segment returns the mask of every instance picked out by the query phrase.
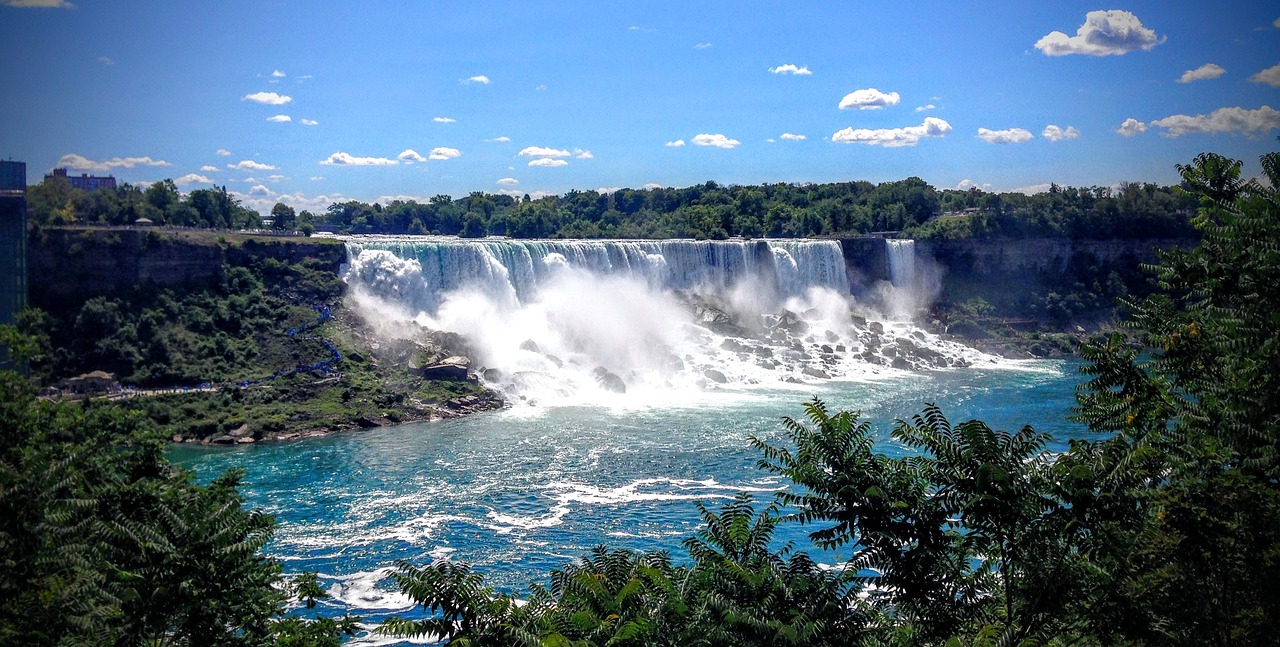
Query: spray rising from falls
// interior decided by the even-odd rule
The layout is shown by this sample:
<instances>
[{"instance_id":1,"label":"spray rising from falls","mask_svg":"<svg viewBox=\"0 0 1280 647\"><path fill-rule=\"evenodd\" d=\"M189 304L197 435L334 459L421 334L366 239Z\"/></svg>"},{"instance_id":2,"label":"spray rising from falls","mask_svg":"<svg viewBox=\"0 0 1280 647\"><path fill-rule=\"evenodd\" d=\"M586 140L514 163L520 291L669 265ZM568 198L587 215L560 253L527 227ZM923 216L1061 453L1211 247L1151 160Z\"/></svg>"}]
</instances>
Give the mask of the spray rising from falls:
<instances>
[{"instance_id":1,"label":"spray rising from falls","mask_svg":"<svg viewBox=\"0 0 1280 647\"><path fill-rule=\"evenodd\" d=\"M761 384L786 386L831 379L858 379L920 369L964 366L991 358L961 345L943 341L902 321L884 321L852 300L840 243L829 241L564 241L464 240L434 237L355 237L346 240L349 262L345 277L361 310L373 321L413 320L430 328L460 333L467 339L473 363L487 383L506 392L512 401L545 404L598 403L664 403L710 391L742 389Z\"/></svg>"}]
</instances>

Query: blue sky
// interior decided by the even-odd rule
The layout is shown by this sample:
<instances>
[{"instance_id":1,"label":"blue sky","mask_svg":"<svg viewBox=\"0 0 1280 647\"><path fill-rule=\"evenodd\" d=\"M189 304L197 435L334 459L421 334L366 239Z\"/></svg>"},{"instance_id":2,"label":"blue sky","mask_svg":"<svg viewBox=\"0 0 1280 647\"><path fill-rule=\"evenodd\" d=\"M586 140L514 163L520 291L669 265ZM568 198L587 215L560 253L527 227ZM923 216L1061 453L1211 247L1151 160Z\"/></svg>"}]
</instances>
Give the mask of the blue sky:
<instances>
[{"instance_id":1,"label":"blue sky","mask_svg":"<svg viewBox=\"0 0 1280 647\"><path fill-rule=\"evenodd\" d=\"M366 2L0 0L0 157L26 161L31 183L58 164L135 183L176 178L184 190L221 184L264 212L278 200L315 211L335 200L507 191L522 195L649 185L684 186L709 180L724 183L882 181L918 176L941 188L972 185L1008 191L1050 183L1091 187L1129 181L1176 182L1175 166L1207 150L1246 160L1246 173L1257 174L1256 158L1278 145L1280 97L1280 7L1270 2L1128 2L1117 6L1070 2L576 2Z\"/></svg>"}]
</instances>

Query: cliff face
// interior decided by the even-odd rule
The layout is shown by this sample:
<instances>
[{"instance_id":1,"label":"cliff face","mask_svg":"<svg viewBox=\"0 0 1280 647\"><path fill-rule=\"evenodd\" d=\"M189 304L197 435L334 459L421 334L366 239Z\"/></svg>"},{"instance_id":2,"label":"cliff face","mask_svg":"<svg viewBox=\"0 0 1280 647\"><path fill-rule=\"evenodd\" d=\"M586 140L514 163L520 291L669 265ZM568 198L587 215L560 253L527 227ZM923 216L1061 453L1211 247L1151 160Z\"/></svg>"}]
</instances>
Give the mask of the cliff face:
<instances>
[{"instance_id":1,"label":"cliff face","mask_svg":"<svg viewBox=\"0 0 1280 647\"><path fill-rule=\"evenodd\" d=\"M269 258L292 262L315 258L336 273L345 259L345 246L333 240L139 229L103 229L47 228L31 233L27 253L31 305L43 308L73 305L94 296L115 293L143 285L172 286L216 282L222 278L227 268Z\"/></svg>"}]
</instances>

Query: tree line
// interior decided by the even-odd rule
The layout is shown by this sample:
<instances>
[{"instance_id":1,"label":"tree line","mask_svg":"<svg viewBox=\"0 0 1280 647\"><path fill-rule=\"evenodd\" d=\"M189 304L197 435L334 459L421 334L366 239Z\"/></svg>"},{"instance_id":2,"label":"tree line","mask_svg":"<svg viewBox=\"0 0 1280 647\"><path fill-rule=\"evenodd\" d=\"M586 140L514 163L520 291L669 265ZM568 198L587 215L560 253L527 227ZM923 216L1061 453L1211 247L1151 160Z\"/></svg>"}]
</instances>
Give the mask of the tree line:
<instances>
[{"instance_id":1,"label":"tree line","mask_svg":"<svg viewBox=\"0 0 1280 647\"><path fill-rule=\"evenodd\" d=\"M1050 436L1031 427L998 431L977 420L953 423L934 405L894 426L893 439L915 451L897 458L878 451L871 425L856 412L834 411L812 400L801 419L784 419L785 440L775 445L755 439L760 469L782 477L786 487L772 501L756 502L745 494L721 508L700 507L703 522L678 555L597 548L519 595L497 592L464 563L398 564L392 579L421 608L418 616L388 620L377 631L462 645L598 646L609 645L1271 645L1280 625L1280 400L1273 395L1280 378L1280 254L1280 152L1261 158L1267 184L1240 179L1240 162L1208 153L1179 168L1202 242L1192 249L1169 251L1152 270L1157 289L1145 298L1125 298L1127 332L1092 341L1079 351L1086 362L1073 417L1093 433L1057 455L1044 452ZM285 613L287 599L308 607L325 594L311 575L282 584L279 564L260 552L273 527L269 516L243 509L235 471L203 486L164 459L159 442L116 408L39 402L24 381L4 372L0 387L0 640L25 643L334 644L357 629L353 617L306 619L307 610ZM813 547L851 549L848 563L820 566L798 546L776 546L774 531L782 523L804 524ZM0 342L14 351L31 346L13 327L0 327Z\"/></svg>"},{"instance_id":2,"label":"tree line","mask_svg":"<svg viewBox=\"0 0 1280 647\"><path fill-rule=\"evenodd\" d=\"M817 184L776 183L744 186L708 182L683 188L620 189L613 191L575 191L539 198L475 192L459 199L440 194L423 202L398 200L385 204L354 201L336 202L318 214L277 203L266 218L245 207L222 186L181 194L169 179L142 189L128 184L89 192L70 187L64 178L49 177L27 191L33 224L130 224L144 217L159 225L222 228L259 228L266 222L279 231L455 235L469 237L496 235L517 238L659 238L796 237L901 232L916 238L947 237L969 238L1064 236L1081 239L1194 237L1190 221L1197 205L1182 191L1149 183L1085 188L1050 186L1047 191L1033 195L935 188L918 177L876 184L865 181Z\"/></svg>"}]
</instances>

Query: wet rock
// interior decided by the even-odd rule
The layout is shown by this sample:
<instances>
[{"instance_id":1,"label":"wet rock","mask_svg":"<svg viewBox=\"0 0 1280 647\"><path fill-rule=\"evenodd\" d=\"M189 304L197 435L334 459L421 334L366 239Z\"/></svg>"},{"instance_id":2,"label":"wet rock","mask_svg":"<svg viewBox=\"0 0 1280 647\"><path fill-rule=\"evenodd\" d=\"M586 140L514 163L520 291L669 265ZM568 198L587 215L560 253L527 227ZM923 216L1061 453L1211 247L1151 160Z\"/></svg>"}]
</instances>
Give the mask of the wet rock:
<instances>
[{"instance_id":1,"label":"wet rock","mask_svg":"<svg viewBox=\"0 0 1280 647\"><path fill-rule=\"evenodd\" d=\"M600 386L606 390L617 393L626 393L626 384L619 376L609 371L602 366L598 366L593 371L593 375Z\"/></svg>"},{"instance_id":2,"label":"wet rock","mask_svg":"<svg viewBox=\"0 0 1280 647\"><path fill-rule=\"evenodd\" d=\"M805 382L793 376L788 375L781 378L781 381L788 383L797 384L804 384Z\"/></svg>"},{"instance_id":3,"label":"wet rock","mask_svg":"<svg viewBox=\"0 0 1280 647\"><path fill-rule=\"evenodd\" d=\"M910 362L905 357L894 357L890 364L893 368L905 370L910 370L914 368Z\"/></svg>"},{"instance_id":4,"label":"wet rock","mask_svg":"<svg viewBox=\"0 0 1280 647\"><path fill-rule=\"evenodd\" d=\"M820 351L826 354L830 354L835 352L833 348L829 345L825 344L820 346Z\"/></svg>"},{"instance_id":5,"label":"wet rock","mask_svg":"<svg viewBox=\"0 0 1280 647\"><path fill-rule=\"evenodd\" d=\"M835 352L841 353L846 352L847 349L845 345L841 344L837 344L835 347Z\"/></svg>"},{"instance_id":6,"label":"wet rock","mask_svg":"<svg viewBox=\"0 0 1280 647\"><path fill-rule=\"evenodd\" d=\"M788 310L783 310L779 315L774 327L776 329L782 329L794 335L798 335L805 334L809 329L809 325L805 322L796 314Z\"/></svg>"},{"instance_id":7,"label":"wet rock","mask_svg":"<svg viewBox=\"0 0 1280 647\"><path fill-rule=\"evenodd\" d=\"M668 351L661 359L661 364L664 369L670 372L676 372L684 370L685 366L685 362L677 355Z\"/></svg>"},{"instance_id":8,"label":"wet rock","mask_svg":"<svg viewBox=\"0 0 1280 647\"><path fill-rule=\"evenodd\" d=\"M773 351L769 347L759 346L752 349L752 352L756 355L763 358L771 358L773 355Z\"/></svg>"},{"instance_id":9,"label":"wet rock","mask_svg":"<svg viewBox=\"0 0 1280 647\"><path fill-rule=\"evenodd\" d=\"M830 379L831 377L829 374L822 370L814 367L805 367L802 371L803 374L813 377L823 379Z\"/></svg>"},{"instance_id":10,"label":"wet rock","mask_svg":"<svg viewBox=\"0 0 1280 647\"><path fill-rule=\"evenodd\" d=\"M236 442L236 438L232 436L224 434L220 434L210 438L206 441L212 444L227 445L233 444Z\"/></svg>"},{"instance_id":11,"label":"wet rock","mask_svg":"<svg viewBox=\"0 0 1280 647\"><path fill-rule=\"evenodd\" d=\"M721 343L720 348L734 352L751 352L751 347L733 338L727 338Z\"/></svg>"},{"instance_id":12,"label":"wet rock","mask_svg":"<svg viewBox=\"0 0 1280 647\"><path fill-rule=\"evenodd\" d=\"M354 423L361 428L366 428L381 427L384 423L380 420L364 416L360 416L354 420Z\"/></svg>"},{"instance_id":13,"label":"wet rock","mask_svg":"<svg viewBox=\"0 0 1280 647\"><path fill-rule=\"evenodd\" d=\"M501 381L503 374L499 369L493 368L487 368L483 370L482 375L483 379L487 382L494 383Z\"/></svg>"},{"instance_id":14,"label":"wet rock","mask_svg":"<svg viewBox=\"0 0 1280 647\"><path fill-rule=\"evenodd\" d=\"M705 303L695 303L693 307L694 319L696 323L719 334L740 337L746 336L746 329L727 312L715 306Z\"/></svg>"},{"instance_id":15,"label":"wet rock","mask_svg":"<svg viewBox=\"0 0 1280 647\"><path fill-rule=\"evenodd\" d=\"M536 342L531 339L527 339L519 345L519 349L535 353L541 353L540 349Z\"/></svg>"},{"instance_id":16,"label":"wet rock","mask_svg":"<svg viewBox=\"0 0 1280 647\"><path fill-rule=\"evenodd\" d=\"M241 437L236 440L236 444L251 444L256 442L255 438L249 437Z\"/></svg>"},{"instance_id":17,"label":"wet rock","mask_svg":"<svg viewBox=\"0 0 1280 647\"><path fill-rule=\"evenodd\" d=\"M871 331L876 334L880 335L884 334L884 328L882 323L878 322L870 322L868 326Z\"/></svg>"},{"instance_id":18,"label":"wet rock","mask_svg":"<svg viewBox=\"0 0 1280 647\"><path fill-rule=\"evenodd\" d=\"M834 343L838 341L840 337L835 332L830 330L826 330L824 335L827 342L830 343Z\"/></svg>"},{"instance_id":19,"label":"wet rock","mask_svg":"<svg viewBox=\"0 0 1280 647\"><path fill-rule=\"evenodd\" d=\"M553 364L558 368L562 368L563 364L562 360L554 355L548 354L544 356Z\"/></svg>"},{"instance_id":20,"label":"wet rock","mask_svg":"<svg viewBox=\"0 0 1280 647\"><path fill-rule=\"evenodd\" d=\"M707 379L722 384L727 382L726 376L720 371L713 369L707 369L702 373Z\"/></svg>"}]
</instances>

